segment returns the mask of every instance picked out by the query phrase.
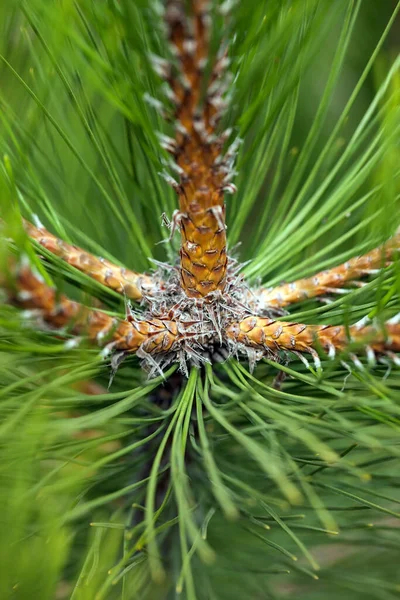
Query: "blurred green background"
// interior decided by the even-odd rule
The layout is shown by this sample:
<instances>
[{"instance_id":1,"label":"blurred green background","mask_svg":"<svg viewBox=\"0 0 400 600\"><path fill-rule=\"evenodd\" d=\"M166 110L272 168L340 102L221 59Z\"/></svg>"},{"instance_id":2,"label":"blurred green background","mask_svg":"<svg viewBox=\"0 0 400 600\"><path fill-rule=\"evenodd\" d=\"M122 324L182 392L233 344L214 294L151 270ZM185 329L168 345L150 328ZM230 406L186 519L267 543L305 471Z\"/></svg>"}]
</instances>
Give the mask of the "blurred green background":
<instances>
[{"instance_id":1,"label":"blurred green background","mask_svg":"<svg viewBox=\"0 0 400 600\"><path fill-rule=\"evenodd\" d=\"M246 137L239 157L238 194L227 201L230 243L241 241L239 256L254 261L246 267L253 280L277 281L310 273L387 239L399 223L398 140L389 138L398 126L399 73L395 74L369 122L367 132L315 207L309 209L293 232L287 214L297 197L300 214L342 155L399 52L400 24L397 18L321 168L302 199L300 194L397 4L391 0L294 2L291 17L288 2L238 2L231 31L233 71L238 74L237 89L225 121ZM192 435L194 452L187 464L195 493L202 503L202 531L222 559L208 570L195 554L192 561L200 598L208 598L390 600L399 597L398 481L399 375L382 364L376 374L349 374L339 363L328 369L317 383L303 365L292 365L284 395L276 397L270 386L276 371L266 362L257 371L256 392L234 387L235 378L247 376L237 367L217 368L219 391L213 392L236 427L268 449L272 467L292 469L291 459L307 463L301 483L309 504L291 509L272 480L245 455L242 446L209 417L205 427L222 470L244 482L242 513L269 535L267 542L257 539L239 523L229 524L210 500L210 482ZM144 99L145 92L160 98L159 83L149 64L148 51L168 55L155 2L12 0L0 4L0 94L1 216L11 221L16 203L27 218L36 213L52 233L136 270L151 269L150 257L173 262L179 242L156 245L170 234L161 224L162 211L170 216L177 204L173 193L158 174L167 157L160 149L155 130L172 131ZM151 445L141 444L153 423L169 423L171 414L154 407L159 381L147 382L134 359L121 368L108 392L109 369L98 360L98 351L83 346L70 353L55 336L28 328L14 309L3 304L0 315L1 483L0 598L73 600L187 598L173 587L182 577L179 533L161 539L172 568L167 584L151 583L145 551L129 563L130 540L136 539L135 519L146 499L139 479L159 448L159 438ZM300 308L296 316L312 322L319 320L353 321L371 311L396 311L396 270L329 308L310 303ZM286 209L281 205L318 110L346 14L355 5L359 13L332 99L313 139L314 144ZM47 269L61 289L89 303L92 293L118 314L123 314L124 301L52 258ZM269 202L284 132L278 134L277 149L262 156L287 99L282 125L292 110L295 115L273 201ZM287 428L313 434L312 443L352 456L343 466L327 469L318 453L289 435ZM345 540L328 530L334 526L307 485L313 472L321 470L326 485L349 483L343 494L326 487L317 488L344 533ZM264 430L243 411L255 394L278 404L282 413L262 417ZM311 46L302 55L298 105L289 103L298 82L290 67L303 45L301 36L315 7L318 18L310 29ZM268 494L297 535L288 535L271 516L259 516L258 493ZM364 169L366 177L345 178L366 148L376 156L380 147L383 157ZM321 563L320 581L316 576L303 542ZM283 6L283 33L273 40ZM244 67L240 60L242 50L250 57ZM254 57L249 32L255 32ZM367 201L352 206L371 191ZM371 478L370 496L364 491ZM127 561L117 569L122 554ZM382 134L377 147L369 146ZM167 515L175 520L174 506ZM252 101L259 108L253 116ZM279 233L284 241L273 243Z\"/></svg>"}]
</instances>

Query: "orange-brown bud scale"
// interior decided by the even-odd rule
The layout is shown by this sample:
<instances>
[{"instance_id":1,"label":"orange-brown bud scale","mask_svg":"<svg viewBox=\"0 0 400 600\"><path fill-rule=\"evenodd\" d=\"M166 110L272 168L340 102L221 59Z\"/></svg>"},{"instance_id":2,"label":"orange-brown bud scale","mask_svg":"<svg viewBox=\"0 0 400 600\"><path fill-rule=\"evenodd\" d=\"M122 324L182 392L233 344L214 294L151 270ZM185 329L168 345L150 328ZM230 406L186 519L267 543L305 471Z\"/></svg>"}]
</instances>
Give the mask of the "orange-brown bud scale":
<instances>
[{"instance_id":1,"label":"orange-brown bud scale","mask_svg":"<svg viewBox=\"0 0 400 600\"><path fill-rule=\"evenodd\" d=\"M362 256L356 257L332 269L323 271L309 278L302 279L276 287L271 290L265 289L258 292L261 305L267 307L276 307L281 308L306 299L323 295L338 288L351 281L355 281L375 270L381 268L392 261L395 254L400 251L400 232L393 237L384 246L376 248Z\"/></svg>"},{"instance_id":2,"label":"orange-brown bud scale","mask_svg":"<svg viewBox=\"0 0 400 600\"><path fill-rule=\"evenodd\" d=\"M225 229L220 227L214 216L209 212L200 209L198 213L193 212L193 202L192 209L188 216L182 218L181 227L182 244L180 252L181 262L181 284L189 297L202 298L217 290L224 290L227 262Z\"/></svg>"},{"instance_id":3,"label":"orange-brown bud scale","mask_svg":"<svg viewBox=\"0 0 400 600\"><path fill-rule=\"evenodd\" d=\"M98 258L74 245L69 244L55 236L42 227L36 227L27 221L24 221L25 230L31 239L33 239L50 252L105 286L119 293L124 294L127 298L139 301L142 297L142 288L149 290L154 286L151 277L137 273L116 265L105 259Z\"/></svg>"}]
</instances>

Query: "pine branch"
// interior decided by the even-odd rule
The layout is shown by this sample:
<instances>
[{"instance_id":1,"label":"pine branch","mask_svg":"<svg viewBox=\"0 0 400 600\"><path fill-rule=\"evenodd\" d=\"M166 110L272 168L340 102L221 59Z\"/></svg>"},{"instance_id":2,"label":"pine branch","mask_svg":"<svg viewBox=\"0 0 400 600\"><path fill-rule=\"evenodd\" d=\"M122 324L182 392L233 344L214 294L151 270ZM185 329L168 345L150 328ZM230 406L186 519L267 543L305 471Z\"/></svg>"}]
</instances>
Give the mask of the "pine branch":
<instances>
[{"instance_id":1,"label":"pine branch","mask_svg":"<svg viewBox=\"0 0 400 600\"><path fill-rule=\"evenodd\" d=\"M270 289L260 289L256 291L257 307L261 310L271 307L282 308L303 300L333 293L343 293L342 286L350 282L356 282L362 277L379 273L381 268L389 265L397 255L400 247L400 232L393 237L383 246L372 250L364 255L350 259L343 264L316 274L309 278L302 279Z\"/></svg>"},{"instance_id":2,"label":"pine branch","mask_svg":"<svg viewBox=\"0 0 400 600\"><path fill-rule=\"evenodd\" d=\"M4 534L0 546L0 597L95 600L184 597L189 600L268 598L393 600L397 593L399 426L399 322L389 316L399 313L398 236L371 251L396 231L398 209L399 59L389 57L389 33L400 7L368 7L359 0L323 4L318 0L219 1L181 0L95 3L25 0L0 7L0 53L4 84L0 92L1 216L5 223L0 256L0 380L1 499ZM322 306L313 300L346 289L330 305ZM56 235L30 224L37 213ZM155 273L145 275L152 252L157 259ZM103 358L110 353L114 378L108 391L109 365ZM159 176L160 170L178 194L178 202ZM128 298L141 302L133 311ZM95 296L81 298L82 288ZM181 248L173 234L179 229Z\"/></svg>"},{"instance_id":3,"label":"pine branch","mask_svg":"<svg viewBox=\"0 0 400 600\"><path fill-rule=\"evenodd\" d=\"M41 224L35 226L24 220L24 226L27 233L31 239L37 242L47 250L53 254L59 257L70 265L107 287L129 298L137 301L141 300L144 292L149 294L156 283L149 276L131 271L123 267L120 267L103 258L98 258L85 251L58 238L46 230Z\"/></svg>"}]
</instances>

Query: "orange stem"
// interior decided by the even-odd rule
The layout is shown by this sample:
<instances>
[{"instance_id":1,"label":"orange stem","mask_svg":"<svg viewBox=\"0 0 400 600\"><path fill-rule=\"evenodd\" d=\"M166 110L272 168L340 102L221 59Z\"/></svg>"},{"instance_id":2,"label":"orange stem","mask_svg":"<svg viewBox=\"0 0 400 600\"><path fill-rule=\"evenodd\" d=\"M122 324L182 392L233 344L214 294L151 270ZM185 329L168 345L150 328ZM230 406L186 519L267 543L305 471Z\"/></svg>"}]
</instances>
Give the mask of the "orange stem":
<instances>
[{"instance_id":1,"label":"orange stem","mask_svg":"<svg viewBox=\"0 0 400 600\"><path fill-rule=\"evenodd\" d=\"M12 303L21 307L34 310L36 315L52 328L59 329L68 328L72 334L86 336L90 341L95 342L100 346L111 345L113 349L134 353L141 349L146 353L155 354L169 351L177 338L177 325L171 321L158 319L145 320L138 320L132 317L127 320L123 320L112 317L101 311L90 309L77 302L69 299L44 283L39 276L35 275L30 268L25 266L16 269L15 289L8 289L9 296ZM3 280L2 285L7 286Z\"/></svg>"},{"instance_id":2,"label":"orange stem","mask_svg":"<svg viewBox=\"0 0 400 600\"><path fill-rule=\"evenodd\" d=\"M257 350L264 351L268 350L273 351L286 350L316 354L316 349L320 347L330 354L343 350L352 342L365 342L372 351L379 353L390 351L400 352L400 324L390 322L386 324L384 332L371 325L360 326L356 324L351 326L347 329L343 326L319 325L309 325L280 321L254 316L249 316L242 321L231 323L226 330L227 338L236 342Z\"/></svg>"},{"instance_id":3,"label":"orange stem","mask_svg":"<svg viewBox=\"0 0 400 600\"><path fill-rule=\"evenodd\" d=\"M209 52L209 34L205 0L193 0L191 4L192 13L190 17L185 14L183 2L171 1L166 11L170 34L170 41L176 53L180 67L180 76L170 76L168 80L176 100L177 133L173 152L180 172L180 184L178 188L180 213L179 218L181 233L181 285L187 296L195 298L203 298L216 291L224 291L227 265L224 196L226 174L221 155L225 137L216 135L222 99L218 94L218 84L214 90L210 84L217 82L223 73L226 60L224 56L217 58L212 71L208 88L203 99L204 70Z\"/></svg>"},{"instance_id":4,"label":"orange stem","mask_svg":"<svg viewBox=\"0 0 400 600\"><path fill-rule=\"evenodd\" d=\"M66 262L105 286L119 293L126 295L127 298L139 301L142 297L143 290L150 291L154 286L154 282L150 276L137 273L116 265L107 260L102 258L98 258L76 246L68 243L58 238L49 232L43 227L36 227L24 219L24 227L29 237L37 242L46 249Z\"/></svg>"},{"instance_id":5,"label":"orange stem","mask_svg":"<svg viewBox=\"0 0 400 600\"><path fill-rule=\"evenodd\" d=\"M333 292L348 282L355 281L366 275L385 266L393 260L394 256L400 249L400 231L383 246L376 248L362 256L353 258L342 264L329 270L322 271L311 277L302 279L270 289L260 289L256 294L260 303L258 308L263 309L270 307L275 308L281 308L300 301Z\"/></svg>"}]
</instances>

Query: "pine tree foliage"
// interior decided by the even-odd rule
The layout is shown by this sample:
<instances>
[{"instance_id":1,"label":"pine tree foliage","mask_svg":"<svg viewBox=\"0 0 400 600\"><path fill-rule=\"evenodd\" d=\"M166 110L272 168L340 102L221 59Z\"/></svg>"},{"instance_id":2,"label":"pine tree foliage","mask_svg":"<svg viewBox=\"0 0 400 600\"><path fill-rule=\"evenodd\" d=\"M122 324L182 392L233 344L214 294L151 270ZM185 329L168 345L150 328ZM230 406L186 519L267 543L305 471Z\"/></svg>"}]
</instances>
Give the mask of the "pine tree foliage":
<instances>
[{"instance_id":1,"label":"pine tree foliage","mask_svg":"<svg viewBox=\"0 0 400 600\"><path fill-rule=\"evenodd\" d=\"M5 293L0 308L0 505L2 525L0 544L0 598L94 600L176 598L222 600L227 598L389 600L399 597L400 517L399 470L399 357L383 355L373 364L360 344L315 368L286 353L259 361L253 373L246 361L235 358L191 369L186 379L174 363L162 375L148 379L135 356L125 360L115 373L96 347L74 337L70 329L57 332L38 326L30 314L10 304ZM230 128L241 141L237 159L236 193L226 199L228 243L252 286L274 286L328 269L386 242L399 228L400 61L396 36L400 5L389 2L378 9L360 0L271 0L239 2L211 1L211 33L209 70L221 44L226 50L232 75L226 93L228 104L220 130ZM170 156L160 145L160 135L173 136L173 124L162 117L172 102L154 66L154 55L171 62L163 4L155 1L15 0L0 5L0 141L1 287L16 287L9 260L29 263L45 282L90 308L102 307L111 317L125 318L126 299L29 238L20 219L39 220L59 238L136 272L153 272L155 260L175 264L180 241L163 226L162 213L170 217L177 206L176 195L158 174L170 166ZM325 303L312 298L288 308L281 321L350 326L366 317L382 325L400 312L398 259Z\"/></svg>"}]
</instances>

